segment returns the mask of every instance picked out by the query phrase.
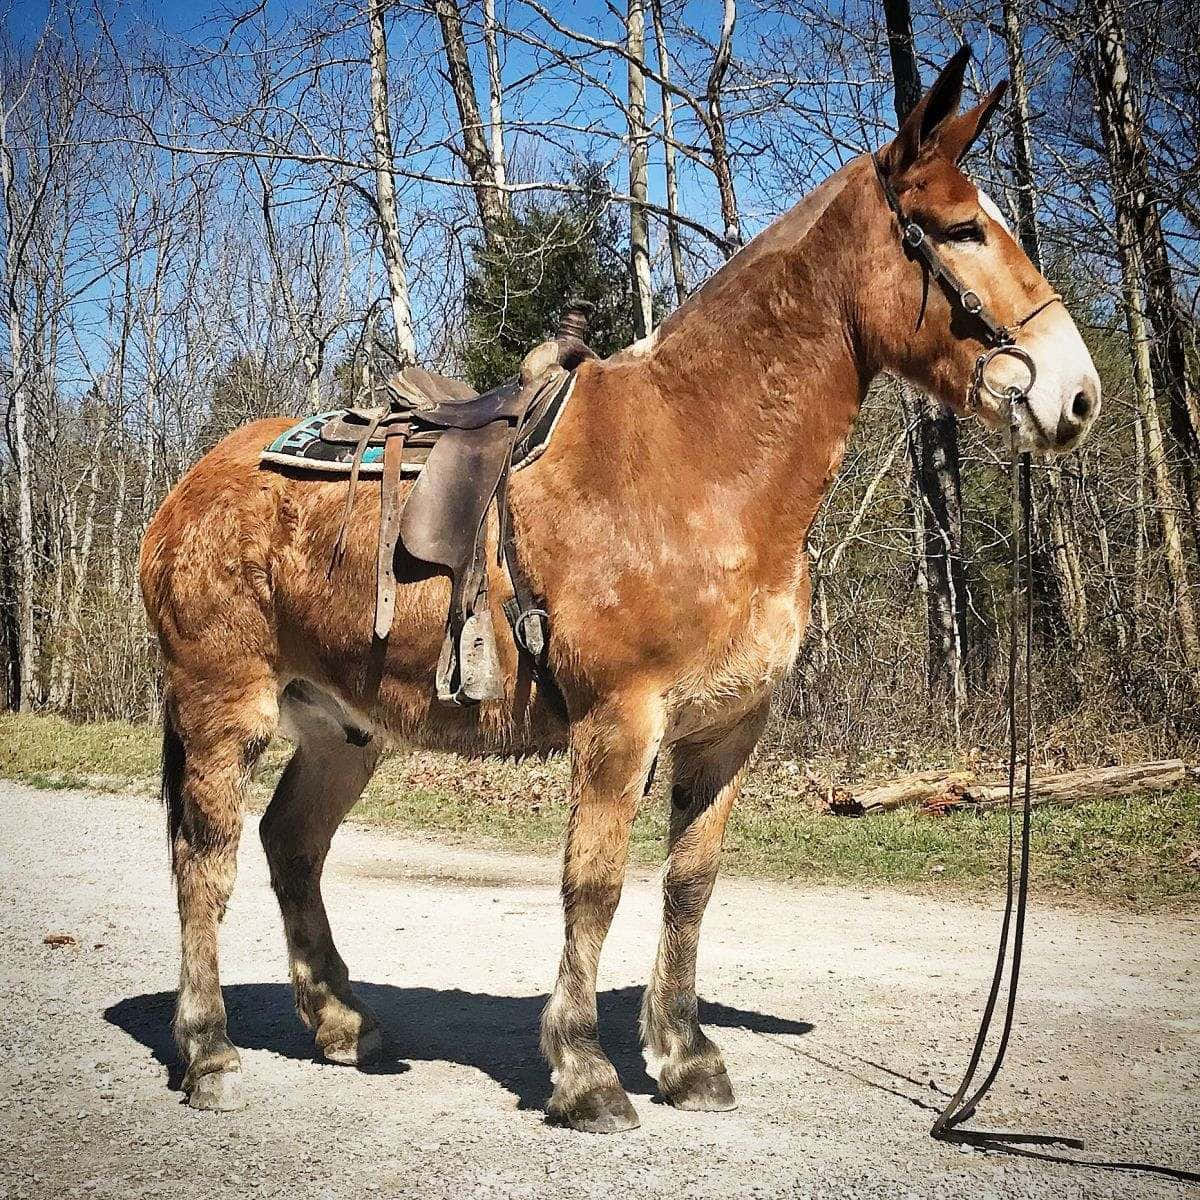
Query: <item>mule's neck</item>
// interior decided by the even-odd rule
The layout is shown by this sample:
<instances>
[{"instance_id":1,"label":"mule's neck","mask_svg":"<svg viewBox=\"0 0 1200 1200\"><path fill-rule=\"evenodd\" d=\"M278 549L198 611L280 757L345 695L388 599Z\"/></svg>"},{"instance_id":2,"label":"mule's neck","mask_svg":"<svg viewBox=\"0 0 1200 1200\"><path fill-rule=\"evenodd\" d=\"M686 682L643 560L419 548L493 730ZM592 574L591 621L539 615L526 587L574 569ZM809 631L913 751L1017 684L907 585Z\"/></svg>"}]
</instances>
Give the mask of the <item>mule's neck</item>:
<instances>
[{"instance_id":1,"label":"mule's neck","mask_svg":"<svg viewBox=\"0 0 1200 1200\"><path fill-rule=\"evenodd\" d=\"M659 410L657 419L677 432L681 453L672 470L699 474L723 500L739 508L742 524L758 547L760 560L775 560L781 582L799 569L808 529L838 467L861 400L876 369L857 325L868 262L858 214L863 203L870 160L855 160L748 245L663 325L650 346L642 348L639 367Z\"/></svg>"}]
</instances>

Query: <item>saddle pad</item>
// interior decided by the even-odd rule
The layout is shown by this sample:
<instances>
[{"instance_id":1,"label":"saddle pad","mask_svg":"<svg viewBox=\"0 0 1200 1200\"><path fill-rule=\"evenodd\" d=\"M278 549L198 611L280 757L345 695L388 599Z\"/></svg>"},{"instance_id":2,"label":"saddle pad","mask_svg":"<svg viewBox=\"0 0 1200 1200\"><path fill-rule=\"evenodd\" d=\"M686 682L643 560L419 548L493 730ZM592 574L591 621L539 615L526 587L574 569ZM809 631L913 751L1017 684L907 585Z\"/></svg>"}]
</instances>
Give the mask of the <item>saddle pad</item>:
<instances>
[{"instance_id":1,"label":"saddle pad","mask_svg":"<svg viewBox=\"0 0 1200 1200\"><path fill-rule=\"evenodd\" d=\"M333 444L322 439L321 432L325 425L345 418L347 409L334 409L304 418L268 444L260 454L260 462L329 475L349 475L354 455L354 446ZM549 442L574 387L573 373L544 408L519 435L514 451L512 469L518 470L536 460ZM417 434L405 447L402 473L408 476L420 475L429 453L427 436ZM382 445L368 447L363 456L360 473L364 477L382 477L384 451Z\"/></svg>"},{"instance_id":2,"label":"saddle pad","mask_svg":"<svg viewBox=\"0 0 1200 1200\"><path fill-rule=\"evenodd\" d=\"M326 443L320 436L322 428L328 423L343 419L346 413L346 409L334 409L305 418L272 441L261 453L261 462L275 464L328 474L349 475L354 455L354 446ZM364 453L360 470L362 476L381 476L383 471L383 446L370 446ZM404 461L402 471L407 474L419 474L423 465L422 461Z\"/></svg>"}]
</instances>

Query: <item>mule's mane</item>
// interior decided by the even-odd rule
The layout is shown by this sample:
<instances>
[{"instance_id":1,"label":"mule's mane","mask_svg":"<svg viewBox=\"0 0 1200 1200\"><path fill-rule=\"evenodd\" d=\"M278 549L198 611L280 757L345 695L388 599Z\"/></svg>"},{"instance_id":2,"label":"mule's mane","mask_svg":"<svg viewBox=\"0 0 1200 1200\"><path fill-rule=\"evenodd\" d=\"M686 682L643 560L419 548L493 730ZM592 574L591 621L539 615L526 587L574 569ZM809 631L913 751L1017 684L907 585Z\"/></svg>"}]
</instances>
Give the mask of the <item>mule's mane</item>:
<instances>
[{"instance_id":1,"label":"mule's mane","mask_svg":"<svg viewBox=\"0 0 1200 1200\"><path fill-rule=\"evenodd\" d=\"M851 180L866 157L858 156L840 168L742 247L671 313L650 337L612 356L614 360L637 355L645 344L647 348L659 345L685 324L689 319L705 310L710 303L736 286L741 279L749 280L764 258L785 249L793 249L800 245L836 197Z\"/></svg>"}]
</instances>

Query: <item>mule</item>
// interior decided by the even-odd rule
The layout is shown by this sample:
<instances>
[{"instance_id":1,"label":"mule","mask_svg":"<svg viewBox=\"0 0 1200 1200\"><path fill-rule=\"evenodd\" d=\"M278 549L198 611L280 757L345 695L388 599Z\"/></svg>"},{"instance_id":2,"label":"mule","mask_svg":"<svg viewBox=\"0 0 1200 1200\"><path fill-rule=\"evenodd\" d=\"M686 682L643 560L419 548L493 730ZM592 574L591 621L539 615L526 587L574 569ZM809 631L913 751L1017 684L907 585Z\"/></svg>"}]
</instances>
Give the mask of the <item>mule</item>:
<instances>
[{"instance_id":1,"label":"mule","mask_svg":"<svg viewBox=\"0 0 1200 1200\"><path fill-rule=\"evenodd\" d=\"M583 364L548 450L512 479L509 499L524 577L551 617L550 665L569 716L542 696L512 644L503 645L506 698L467 709L438 704L432 694L449 588L446 578L401 555L399 600L381 668L372 670L372 601L380 493L360 487L342 565L329 574L346 486L261 466L258 453L287 423L260 421L230 435L182 477L148 527L139 564L145 604L163 651L165 716L163 785L182 934L182 967L174 1025L191 1105L222 1110L241 1105L240 1056L228 1037L218 971L218 927L233 887L244 785L264 747L282 730L296 745L259 827L284 925L298 1012L327 1060L364 1064L382 1045L378 1022L351 989L322 904L321 872L334 832L372 775L386 740L477 754L570 751L571 795L562 884L566 944L542 1021L541 1046L554 1074L549 1118L588 1132L633 1129L639 1120L597 1038L596 963L621 892L631 825L656 757L669 748L673 774L661 939L641 1012L641 1032L663 1098L684 1110L726 1110L736 1103L721 1052L697 1022L696 957L702 916L714 885L725 824L766 719L773 687L795 662L811 603L804 542L872 377L886 368L952 407L1010 432L1016 450L1061 452L1079 443L1099 408L1099 379L1075 324L987 200L957 167L999 102L1003 84L976 107L959 112L966 53L950 62L888 146L850 162L739 252L651 335L606 360ZM967 295L1015 332L1015 350L981 365L991 341ZM966 291L944 286L897 221L918 225ZM489 592L498 630L510 582L496 567Z\"/></svg>"}]
</instances>

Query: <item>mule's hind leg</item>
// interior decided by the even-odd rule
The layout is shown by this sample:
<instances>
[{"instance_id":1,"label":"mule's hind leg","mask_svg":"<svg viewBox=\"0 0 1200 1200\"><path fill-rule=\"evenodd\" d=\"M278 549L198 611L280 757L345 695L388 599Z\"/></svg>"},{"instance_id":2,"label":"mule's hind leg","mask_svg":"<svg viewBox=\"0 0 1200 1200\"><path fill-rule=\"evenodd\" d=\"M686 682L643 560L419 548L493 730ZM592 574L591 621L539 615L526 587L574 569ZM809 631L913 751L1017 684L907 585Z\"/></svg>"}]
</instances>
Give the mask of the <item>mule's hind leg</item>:
<instances>
[{"instance_id":1,"label":"mule's hind leg","mask_svg":"<svg viewBox=\"0 0 1200 1200\"><path fill-rule=\"evenodd\" d=\"M653 1066L658 1066L659 1091L671 1104L688 1110L721 1111L737 1106L720 1051L700 1028L696 987L696 963L701 921L716 879L726 820L739 791L744 765L761 732L764 716L758 714L718 741L704 744L682 744L673 748L674 778L671 800L669 854L664 880L664 920L656 962L644 1000L641 1019L643 1039Z\"/></svg>"},{"instance_id":2,"label":"mule's hind leg","mask_svg":"<svg viewBox=\"0 0 1200 1200\"><path fill-rule=\"evenodd\" d=\"M273 687L251 688L232 703L194 696L182 703L168 688L164 750L164 797L167 801L171 849L181 928L181 972L174 1024L174 1036L187 1066L183 1086L192 1107L229 1111L243 1106L239 1055L228 1037L218 967L218 930L235 881L237 848L242 822L242 793L252 768L273 734L276 716Z\"/></svg>"},{"instance_id":3,"label":"mule's hind leg","mask_svg":"<svg viewBox=\"0 0 1200 1200\"><path fill-rule=\"evenodd\" d=\"M598 1040L596 982L600 951L620 898L632 823L661 733L661 711L655 702L605 705L576 724L572 731L572 798L562 885L566 937L556 985L542 1017L542 1049L554 1071L554 1091L548 1107L550 1119L588 1132L612 1132L638 1127L638 1118Z\"/></svg>"},{"instance_id":4,"label":"mule's hind leg","mask_svg":"<svg viewBox=\"0 0 1200 1200\"><path fill-rule=\"evenodd\" d=\"M271 881L281 908L299 1016L316 1035L317 1044L324 1058L344 1064L365 1063L383 1048L377 1020L350 989L347 967L335 948L321 893L321 871L335 831L371 777L380 755L378 739L363 740L314 706L295 700L289 693L284 702L285 727L297 737L297 749L281 777L260 826L260 835L269 861Z\"/></svg>"}]
</instances>

